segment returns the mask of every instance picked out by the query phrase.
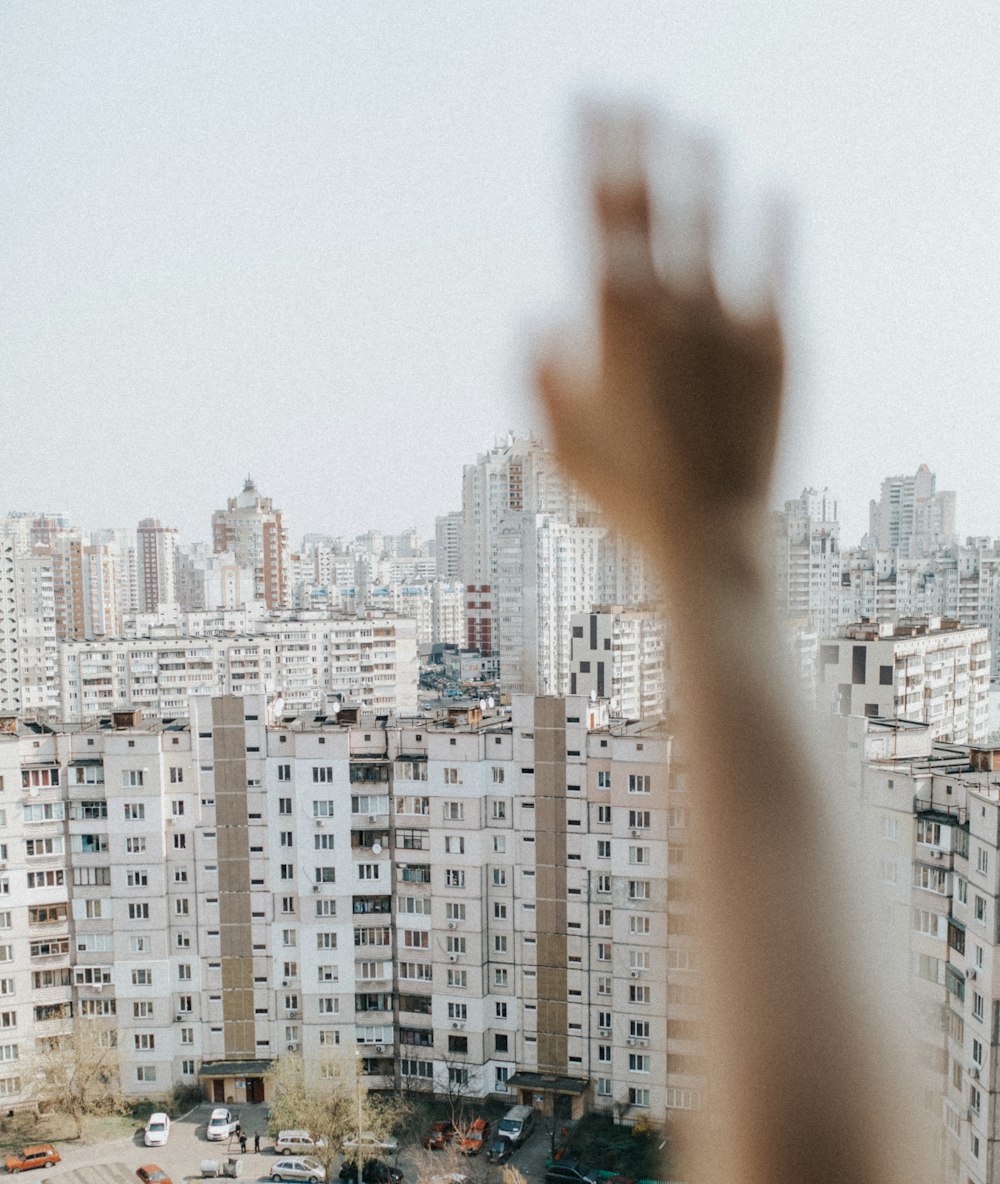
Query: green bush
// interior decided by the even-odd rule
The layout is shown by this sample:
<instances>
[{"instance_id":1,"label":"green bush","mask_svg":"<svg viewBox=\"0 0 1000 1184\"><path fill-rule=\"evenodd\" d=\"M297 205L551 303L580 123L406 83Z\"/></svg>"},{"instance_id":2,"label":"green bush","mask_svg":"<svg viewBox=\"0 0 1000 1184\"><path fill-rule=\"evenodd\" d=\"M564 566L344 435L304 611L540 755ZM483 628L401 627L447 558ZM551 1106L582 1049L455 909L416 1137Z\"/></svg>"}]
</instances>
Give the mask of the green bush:
<instances>
[{"instance_id":1,"label":"green bush","mask_svg":"<svg viewBox=\"0 0 1000 1184\"><path fill-rule=\"evenodd\" d=\"M588 1166L600 1170L612 1171L633 1179L664 1180L671 1179L666 1149L659 1149L664 1140L660 1132L647 1125L633 1127L617 1123L608 1115L590 1114L581 1119L573 1126L567 1142L566 1155L578 1159Z\"/></svg>"},{"instance_id":2,"label":"green bush","mask_svg":"<svg viewBox=\"0 0 1000 1184\"><path fill-rule=\"evenodd\" d=\"M179 1117L207 1100L201 1085L177 1083L171 1090L166 1103L166 1110L171 1118Z\"/></svg>"}]
</instances>

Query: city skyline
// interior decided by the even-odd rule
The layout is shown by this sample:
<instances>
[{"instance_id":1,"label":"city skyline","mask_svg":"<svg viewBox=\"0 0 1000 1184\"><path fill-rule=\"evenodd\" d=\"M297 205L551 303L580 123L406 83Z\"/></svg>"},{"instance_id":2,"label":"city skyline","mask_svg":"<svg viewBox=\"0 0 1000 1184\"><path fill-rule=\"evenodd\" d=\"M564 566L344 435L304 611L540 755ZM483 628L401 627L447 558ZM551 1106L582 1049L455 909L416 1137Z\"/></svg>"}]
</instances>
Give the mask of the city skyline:
<instances>
[{"instance_id":1,"label":"city skyline","mask_svg":"<svg viewBox=\"0 0 1000 1184\"><path fill-rule=\"evenodd\" d=\"M737 202L730 211L732 237L753 237L755 196L772 185L788 195L796 223L790 293L790 415L774 504L810 485L835 487L845 507L844 537L859 538L880 476L932 463L943 487L960 489L962 534L994 533L995 479L985 471L964 491L970 425L980 426L999 371L992 325L1000 308L996 179L997 29L985 10L871 4L845 18L813 3L789 11L721 1L706 5L598 4L424 6L215 5L194 14L182 5L8 5L0 17L7 234L0 250L7 332L2 364L5 449L0 505L66 508L84 525L136 522L151 513L197 538L189 513L250 469L303 533L329 526L345 536L365 530L377 516L428 531L433 517L457 504L457 474L441 466L442 455L467 459L508 428L541 430L527 381L532 335L579 309L588 266L573 125L582 95L624 96L669 111L718 137ZM730 260L729 277L741 281L743 257ZM223 449L234 477L219 473Z\"/></svg>"}]
</instances>

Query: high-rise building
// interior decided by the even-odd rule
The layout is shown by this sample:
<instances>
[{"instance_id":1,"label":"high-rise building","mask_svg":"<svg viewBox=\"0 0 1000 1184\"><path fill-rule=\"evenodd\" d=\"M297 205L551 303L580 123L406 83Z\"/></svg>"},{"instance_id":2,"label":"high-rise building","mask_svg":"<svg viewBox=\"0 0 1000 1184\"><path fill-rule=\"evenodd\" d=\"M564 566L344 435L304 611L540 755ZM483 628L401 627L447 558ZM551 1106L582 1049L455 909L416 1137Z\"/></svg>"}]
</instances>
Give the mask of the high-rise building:
<instances>
[{"instance_id":1,"label":"high-rise building","mask_svg":"<svg viewBox=\"0 0 1000 1184\"><path fill-rule=\"evenodd\" d=\"M807 488L797 499L786 501L784 511L773 515L773 541L779 611L800 626L815 630L824 636L832 634L844 617L837 499L826 488L820 493Z\"/></svg>"},{"instance_id":2,"label":"high-rise building","mask_svg":"<svg viewBox=\"0 0 1000 1184\"><path fill-rule=\"evenodd\" d=\"M175 554L177 533L176 528L164 527L157 518L146 518L139 522L137 532L137 555L138 611L146 613L156 612L162 605L170 605L177 601Z\"/></svg>"},{"instance_id":3,"label":"high-rise building","mask_svg":"<svg viewBox=\"0 0 1000 1184\"><path fill-rule=\"evenodd\" d=\"M464 530L463 511L454 511L448 514L437 517L435 521L435 556L438 577L449 582L459 581L463 574L462 547Z\"/></svg>"},{"instance_id":4,"label":"high-rise building","mask_svg":"<svg viewBox=\"0 0 1000 1184\"><path fill-rule=\"evenodd\" d=\"M651 720L662 718L666 712L664 620L654 611L627 610L619 605L595 606L594 611L574 613L571 618L571 645L569 694L610 699L613 712L623 718Z\"/></svg>"},{"instance_id":5,"label":"high-rise building","mask_svg":"<svg viewBox=\"0 0 1000 1184\"><path fill-rule=\"evenodd\" d=\"M870 535L873 544L882 551L897 549L905 556L915 557L937 546L944 546L957 541L955 522L955 492L936 492L936 477L924 463L913 476L903 475L885 478L882 483L879 500L870 502Z\"/></svg>"},{"instance_id":6,"label":"high-rise building","mask_svg":"<svg viewBox=\"0 0 1000 1184\"><path fill-rule=\"evenodd\" d=\"M289 560L288 536L281 511L273 508L271 498L262 498L249 475L238 497L228 499L227 509L214 512L212 519L213 550L218 553L232 552L238 565L252 567L255 573L254 597L263 600L270 609L287 605L287 575Z\"/></svg>"}]
</instances>

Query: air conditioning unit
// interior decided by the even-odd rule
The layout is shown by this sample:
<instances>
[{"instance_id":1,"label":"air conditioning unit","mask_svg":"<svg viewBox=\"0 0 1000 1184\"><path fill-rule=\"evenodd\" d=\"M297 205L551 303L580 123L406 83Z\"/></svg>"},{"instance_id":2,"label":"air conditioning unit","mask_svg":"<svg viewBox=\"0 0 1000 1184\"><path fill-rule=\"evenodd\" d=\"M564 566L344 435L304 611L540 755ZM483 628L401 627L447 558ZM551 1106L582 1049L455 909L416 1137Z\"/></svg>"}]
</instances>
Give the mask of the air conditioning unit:
<instances>
[{"instance_id":1,"label":"air conditioning unit","mask_svg":"<svg viewBox=\"0 0 1000 1184\"><path fill-rule=\"evenodd\" d=\"M377 816L374 814L369 814L368 817L368 821L371 822L375 822Z\"/></svg>"},{"instance_id":2,"label":"air conditioning unit","mask_svg":"<svg viewBox=\"0 0 1000 1184\"><path fill-rule=\"evenodd\" d=\"M184 1016L178 1013L175 1017L175 1022L184 1022Z\"/></svg>"},{"instance_id":3,"label":"air conditioning unit","mask_svg":"<svg viewBox=\"0 0 1000 1184\"><path fill-rule=\"evenodd\" d=\"M451 929L455 929L457 926L455 921L449 921L448 924L448 928Z\"/></svg>"},{"instance_id":4,"label":"air conditioning unit","mask_svg":"<svg viewBox=\"0 0 1000 1184\"><path fill-rule=\"evenodd\" d=\"M320 890L320 885L318 884L313 884L312 887L312 891L317 894Z\"/></svg>"},{"instance_id":5,"label":"air conditioning unit","mask_svg":"<svg viewBox=\"0 0 1000 1184\"><path fill-rule=\"evenodd\" d=\"M628 1038L626 1042L628 1046L634 1046L635 1042L634 1038Z\"/></svg>"},{"instance_id":6,"label":"air conditioning unit","mask_svg":"<svg viewBox=\"0 0 1000 1184\"><path fill-rule=\"evenodd\" d=\"M977 976L977 971L973 968L968 968L964 971L966 980L975 980Z\"/></svg>"},{"instance_id":7,"label":"air conditioning unit","mask_svg":"<svg viewBox=\"0 0 1000 1184\"><path fill-rule=\"evenodd\" d=\"M322 818L315 818L315 825L317 828L321 828L325 827L325 820Z\"/></svg>"},{"instance_id":8,"label":"air conditioning unit","mask_svg":"<svg viewBox=\"0 0 1000 1184\"><path fill-rule=\"evenodd\" d=\"M450 962L456 962L458 956L454 953L450 953L448 956Z\"/></svg>"},{"instance_id":9,"label":"air conditioning unit","mask_svg":"<svg viewBox=\"0 0 1000 1184\"><path fill-rule=\"evenodd\" d=\"M641 832L638 828L633 828L631 831L631 837L639 837Z\"/></svg>"},{"instance_id":10,"label":"air conditioning unit","mask_svg":"<svg viewBox=\"0 0 1000 1184\"><path fill-rule=\"evenodd\" d=\"M282 981L282 987L286 988L290 986L291 984L289 979L285 979L283 980Z\"/></svg>"},{"instance_id":11,"label":"air conditioning unit","mask_svg":"<svg viewBox=\"0 0 1000 1184\"><path fill-rule=\"evenodd\" d=\"M299 1048L297 1043L289 1043L287 1046L287 1051L295 1051Z\"/></svg>"},{"instance_id":12,"label":"air conditioning unit","mask_svg":"<svg viewBox=\"0 0 1000 1184\"><path fill-rule=\"evenodd\" d=\"M977 1065L972 1065L969 1071L971 1078L975 1080L978 1080L980 1076L980 1069Z\"/></svg>"},{"instance_id":13,"label":"air conditioning unit","mask_svg":"<svg viewBox=\"0 0 1000 1184\"><path fill-rule=\"evenodd\" d=\"M101 991L103 987L103 983L99 982L92 983L92 989L95 991Z\"/></svg>"},{"instance_id":14,"label":"air conditioning unit","mask_svg":"<svg viewBox=\"0 0 1000 1184\"><path fill-rule=\"evenodd\" d=\"M374 1048L374 1052L381 1054L385 1052L384 1046L379 1045Z\"/></svg>"},{"instance_id":15,"label":"air conditioning unit","mask_svg":"<svg viewBox=\"0 0 1000 1184\"><path fill-rule=\"evenodd\" d=\"M630 977L634 979L639 977L639 969L632 969L630 972Z\"/></svg>"},{"instance_id":16,"label":"air conditioning unit","mask_svg":"<svg viewBox=\"0 0 1000 1184\"><path fill-rule=\"evenodd\" d=\"M286 1012L286 1016L289 1018L298 1018L299 1013L297 1009L291 1009Z\"/></svg>"}]
</instances>

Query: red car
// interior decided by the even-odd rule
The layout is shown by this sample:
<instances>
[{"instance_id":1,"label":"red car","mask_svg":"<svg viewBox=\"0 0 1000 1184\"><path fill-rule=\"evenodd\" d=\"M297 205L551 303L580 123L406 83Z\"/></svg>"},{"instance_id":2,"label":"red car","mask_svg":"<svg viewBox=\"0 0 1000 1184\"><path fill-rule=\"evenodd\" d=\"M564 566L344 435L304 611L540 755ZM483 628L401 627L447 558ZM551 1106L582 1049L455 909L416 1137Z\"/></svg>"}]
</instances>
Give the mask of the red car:
<instances>
[{"instance_id":1,"label":"red car","mask_svg":"<svg viewBox=\"0 0 1000 1184\"><path fill-rule=\"evenodd\" d=\"M28 1146L6 1158L5 1165L7 1172L14 1173L35 1168L50 1166L60 1162L61 1157L51 1144L46 1143Z\"/></svg>"},{"instance_id":2,"label":"red car","mask_svg":"<svg viewBox=\"0 0 1000 1184\"><path fill-rule=\"evenodd\" d=\"M139 1167L136 1171L136 1174L143 1184L173 1184L168 1176L161 1168L154 1164L148 1164Z\"/></svg>"},{"instance_id":3,"label":"red car","mask_svg":"<svg viewBox=\"0 0 1000 1184\"><path fill-rule=\"evenodd\" d=\"M457 1129L451 1121L438 1121L431 1124L423 1136L422 1140L423 1148L431 1150L443 1150L455 1137L458 1133Z\"/></svg>"},{"instance_id":4,"label":"red car","mask_svg":"<svg viewBox=\"0 0 1000 1184\"><path fill-rule=\"evenodd\" d=\"M466 1133L459 1141L458 1147L461 1152L468 1156L478 1155L482 1150L491 1133L491 1124L483 1118L477 1118L471 1125Z\"/></svg>"}]
</instances>

